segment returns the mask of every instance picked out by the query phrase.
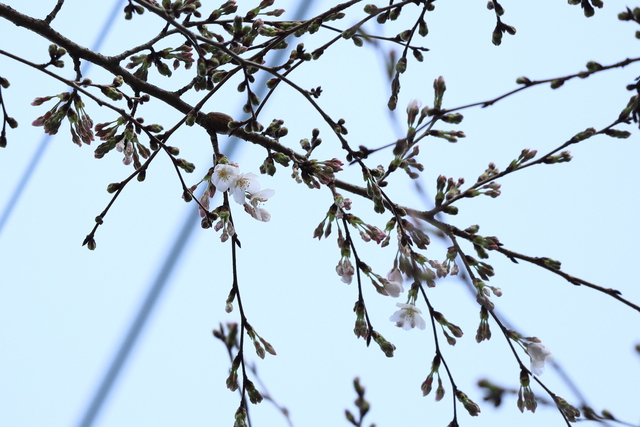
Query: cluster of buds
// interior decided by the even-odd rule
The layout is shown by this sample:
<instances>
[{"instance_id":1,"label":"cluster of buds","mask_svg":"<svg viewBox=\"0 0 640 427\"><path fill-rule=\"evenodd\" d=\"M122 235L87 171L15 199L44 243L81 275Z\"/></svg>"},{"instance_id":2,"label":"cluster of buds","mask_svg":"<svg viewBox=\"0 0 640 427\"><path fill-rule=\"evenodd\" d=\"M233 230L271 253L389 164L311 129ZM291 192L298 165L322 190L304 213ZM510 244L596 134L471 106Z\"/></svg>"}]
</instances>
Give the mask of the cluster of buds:
<instances>
[{"instance_id":1,"label":"cluster of buds","mask_svg":"<svg viewBox=\"0 0 640 427\"><path fill-rule=\"evenodd\" d=\"M84 86L94 86L99 87L102 93L109 98L113 100L117 101L122 99L124 95L118 88L122 86L124 82L123 76L116 76L110 85L94 85L90 79L85 79L80 83ZM149 100L149 95L145 95L145 102Z\"/></svg>"},{"instance_id":2,"label":"cluster of buds","mask_svg":"<svg viewBox=\"0 0 640 427\"><path fill-rule=\"evenodd\" d=\"M552 164L559 163L568 162L572 160L572 156L570 152L571 151L562 151L559 155L555 155L547 156L543 158L542 162L546 164Z\"/></svg>"},{"instance_id":3,"label":"cluster of buds","mask_svg":"<svg viewBox=\"0 0 640 427\"><path fill-rule=\"evenodd\" d=\"M316 127L312 131L312 137L310 141L306 138L300 140L300 144L302 149L306 152L306 157L308 158L315 148L319 146L322 142L322 140L319 136L319 131Z\"/></svg>"},{"instance_id":4,"label":"cluster of buds","mask_svg":"<svg viewBox=\"0 0 640 427\"><path fill-rule=\"evenodd\" d=\"M354 329L355 337L367 339L369 334L369 329L367 325L365 317L366 315L366 309L364 303L361 301L357 301L354 307L354 311L356 314L356 320Z\"/></svg>"},{"instance_id":5,"label":"cluster of buds","mask_svg":"<svg viewBox=\"0 0 640 427\"><path fill-rule=\"evenodd\" d=\"M360 218L352 214L342 214L342 216L348 223L354 227L359 230L360 235L362 239L366 242L373 240L379 244L387 237L386 233L377 227L369 224L364 223Z\"/></svg>"},{"instance_id":6,"label":"cluster of buds","mask_svg":"<svg viewBox=\"0 0 640 427\"><path fill-rule=\"evenodd\" d=\"M402 226L397 227L398 232L404 231L405 233L403 237L407 240L404 245L408 245L415 244L419 249L426 250L428 246L431 242L430 237L420 228L411 222L403 218L401 221ZM389 224L386 225L389 227Z\"/></svg>"},{"instance_id":7,"label":"cluster of buds","mask_svg":"<svg viewBox=\"0 0 640 427\"><path fill-rule=\"evenodd\" d=\"M424 397L425 396L429 395L432 390L433 384L434 376L437 376L437 382L438 386L436 390L435 399L436 401L440 401L445 395L445 390L439 373L439 369L441 362L441 357L437 353L432 362L431 368L430 372L424 382L422 383L421 388Z\"/></svg>"},{"instance_id":8,"label":"cluster of buds","mask_svg":"<svg viewBox=\"0 0 640 427\"><path fill-rule=\"evenodd\" d=\"M257 333L248 323L245 323L246 330L248 335L251 339L254 345L257 355L263 360L267 352L272 355L276 355L276 352L272 345L261 337Z\"/></svg>"},{"instance_id":9,"label":"cluster of buds","mask_svg":"<svg viewBox=\"0 0 640 427\"><path fill-rule=\"evenodd\" d=\"M393 344L389 342L380 334L375 330L371 332L371 336L375 342L379 345L380 348L387 357L393 357L393 354L396 348Z\"/></svg>"},{"instance_id":10,"label":"cluster of buds","mask_svg":"<svg viewBox=\"0 0 640 427\"><path fill-rule=\"evenodd\" d=\"M329 184L335 180L335 173L342 170L343 163L339 160L335 158L327 161L307 160L293 165L292 170L292 177L299 183L304 182L310 188L320 188L322 184L326 185Z\"/></svg>"},{"instance_id":11,"label":"cluster of buds","mask_svg":"<svg viewBox=\"0 0 640 427\"><path fill-rule=\"evenodd\" d=\"M637 7L632 10L631 9L627 7L625 11L618 14L618 19L622 21L630 21L632 20L636 22L640 23L640 7Z\"/></svg>"},{"instance_id":12,"label":"cluster of buds","mask_svg":"<svg viewBox=\"0 0 640 427\"><path fill-rule=\"evenodd\" d=\"M446 89L446 85L443 76L439 76L436 80L435 78L433 85L434 89L434 109L440 110L442 106L443 96Z\"/></svg>"},{"instance_id":13,"label":"cluster of buds","mask_svg":"<svg viewBox=\"0 0 640 427\"><path fill-rule=\"evenodd\" d=\"M593 127L589 127L583 131L578 133L572 137L569 141L569 143L576 143L587 139L591 137L597 133L597 132Z\"/></svg>"},{"instance_id":14,"label":"cluster of buds","mask_svg":"<svg viewBox=\"0 0 640 427\"><path fill-rule=\"evenodd\" d=\"M431 314L433 315L433 319L441 325L443 333L449 345L455 345L457 340L453 337L460 338L463 336L463 332L460 327L450 322L438 311L435 311ZM453 336L449 335L448 330Z\"/></svg>"},{"instance_id":15,"label":"cluster of buds","mask_svg":"<svg viewBox=\"0 0 640 427\"><path fill-rule=\"evenodd\" d=\"M486 250L495 250L504 245L494 236L488 236L484 237L475 234L479 228L477 225L464 230L471 234L470 239L474 246L474 249L481 259L486 259L489 257ZM493 269L489 265L475 261L472 257L468 257L468 262L473 266L477 268L481 267L484 271L487 267L492 273ZM487 271L485 271L485 275L494 276ZM471 232L467 230L471 230L476 232ZM486 281L487 279L481 275Z\"/></svg>"},{"instance_id":16,"label":"cluster of buds","mask_svg":"<svg viewBox=\"0 0 640 427\"><path fill-rule=\"evenodd\" d=\"M520 385L518 393L517 405L518 409L522 412L526 409L534 413L537 407L537 402L534 394L530 386L530 380L528 372L524 369L522 369L520 375Z\"/></svg>"},{"instance_id":17,"label":"cluster of buds","mask_svg":"<svg viewBox=\"0 0 640 427\"><path fill-rule=\"evenodd\" d=\"M492 34L492 43L497 46L501 44L503 33L507 33L510 35L515 35L516 31L515 27L503 23L499 18ZM494 2L489 2L489 4L496 3Z\"/></svg>"},{"instance_id":18,"label":"cluster of buds","mask_svg":"<svg viewBox=\"0 0 640 427\"><path fill-rule=\"evenodd\" d=\"M126 20L130 20L132 19L134 14L138 14L141 15L144 13L145 9L143 6L139 5L134 5L134 4L130 2L129 4L125 6L124 11Z\"/></svg>"},{"instance_id":19,"label":"cluster of buds","mask_svg":"<svg viewBox=\"0 0 640 427\"><path fill-rule=\"evenodd\" d=\"M461 194L460 188L465 182L464 178L460 178L456 181L443 175L439 175L438 179L437 177L436 188L437 192L435 198L435 206L438 207L442 205L445 200L448 202L455 198ZM455 208L453 206L449 206L449 211L445 211L446 213L455 214L457 213L457 209L450 213L451 208Z\"/></svg>"},{"instance_id":20,"label":"cluster of buds","mask_svg":"<svg viewBox=\"0 0 640 427\"><path fill-rule=\"evenodd\" d=\"M345 411L345 415L348 421L354 426L363 425L363 419L365 415L369 412L371 404L364 398L365 392L365 388L360 384L360 380L357 376L353 382L354 388L358 396L354 402L359 411L359 420L347 409Z\"/></svg>"},{"instance_id":21,"label":"cluster of buds","mask_svg":"<svg viewBox=\"0 0 640 427\"><path fill-rule=\"evenodd\" d=\"M173 70L177 69L182 61L187 70L194 64L191 51L193 49L187 45L183 45L175 49L167 48L157 52L152 50L150 54L135 55L130 58L130 63L126 65L127 69L137 68L133 75L145 81L148 79L148 71L151 66L155 66L160 74L169 77L172 75L171 68L162 60L168 60L173 59Z\"/></svg>"},{"instance_id":22,"label":"cluster of buds","mask_svg":"<svg viewBox=\"0 0 640 427\"><path fill-rule=\"evenodd\" d=\"M65 117L69 120L72 137L72 141L80 147L82 143L89 144L94 140L93 127L93 122L84 109L84 104L81 99L80 95L74 92L67 92L56 95L36 98L31 105L38 106L52 99L57 98L58 100L54 106L42 116L33 121L33 126L43 126L46 133L52 135L57 133L62 122Z\"/></svg>"},{"instance_id":23,"label":"cluster of buds","mask_svg":"<svg viewBox=\"0 0 640 427\"><path fill-rule=\"evenodd\" d=\"M576 5L580 4L583 10L585 17L592 17L595 13L594 7L602 8L604 5L602 0L593 0L589 1L575 0L569 0L568 3L572 5Z\"/></svg>"},{"instance_id":24,"label":"cluster of buds","mask_svg":"<svg viewBox=\"0 0 640 427\"><path fill-rule=\"evenodd\" d=\"M523 149L518 158L512 161L506 169L506 172L511 172L521 167L523 163L524 163L532 159L537 155L537 150Z\"/></svg>"},{"instance_id":25,"label":"cluster of buds","mask_svg":"<svg viewBox=\"0 0 640 427\"><path fill-rule=\"evenodd\" d=\"M103 141L96 149L94 153L95 158L102 158L109 152L115 148L118 152L123 153L123 157L122 161L126 165L132 164L136 170L140 170L142 166L140 158L148 159L151 154L151 150L157 150L159 147L156 141L152 138L150 142L150 148L141 143L137 136L144 130L150 133L159 133L163 131L163 127L157 124L143 125L143 119L139 118L134 121L127 122L125 118L120 117L116 120L111 122L100 123L95 126L97 136ZM189 173L193 171L196 166L182 159L175 159L176 165ZM179 153L179 149L176 147L166 146L167 152L171 155L176 157ZM139 181L144 180L145 176L144 170L138 176ZM126 123L123 131L119 133L119 128Z\"/></svg>"},{"instance_id":26,"label":"cluster of buds","mask_svg":"<svg viewBox=\"0 0 640 427\"><path fill-rule=\"evenodd\" d=\"M201 17L200 13L197 9L202 6L200 0L177 0L173 2L170 0L162 0L162 8L169 14L177 19L182 15L180 14L192 15L197 18Z\"/></svg>"},{"instance_id":27,"label":"cluster of buds","mask_svg":"<svg viewBox=\"0 0 640 427\"><path fill-rule=\"evenodd\" d=\"M501 288L493 286L488 285L482 280L476 278L472 281L477 290L482 295L487 298L492 294L498 297L502 296L502 292ZM493 276L493 268L490 266L483 263L478 264L484 264L489 269L488 272ZM493 308L493 304L487 306L488 310Z\"/></svg>"},{"instance_id":28,"label":"cluster of buds","mask_svg":"<svg viewBox=\"0 0 640 427\"><path fill-rule=\"evenodd\" d=\"M456 390L456 397L463 405L463 406L471 416L478 416L481 411L479 406L469 398L466 394L459 390Z\"/></svg>"},{"instance_id":29,"label":"cluster of buds","mask_svg":"<svg viewBox=\"0 0 640 427\"><path fill-rule=\"evenodd\" d=\"M431 267L435 269L435 275L439 278L445 277L450 274L453 275L457 275L459 272L459 268L456 263L455 260L458 254L457 250L454 246L450 246L447 251L447 253L444 261L442 262L435 260L429 260L428 262Z\"/></svg>"},{"instance_id":30,"label":"cluster of buds","mask_svg":"<svg viewBox=\"0 0 640 427\"><path fill-rule=\"evenodd\" d=\"M485 340L489 340L491 337L491 332L488 320L489 316L486 306L482 305L480 309L480 323L476 332L476 337L475 337L477 344Z\"/></svg>"},{"instance_id":31,"label":"cluster of buds","mask_svg":"<svg viewBox=\"0 0 640 427\"><path fill-rule=\"evenodd\" d=\"M264 131L264 135L271 137L277 140L278 139L287 135L289 129L283 126L284 121L280 119L274 119L267 127Z\"/></svg>"},{"instance_id":32,"label":"cluster of buds","mask_svg":"<svg viewBox=\"0 0 640 427\"><path fill-rule=\"evenodd\" d=\"M432 130L427 133L428 135L444 139L450 143L454 143L458 141L458 138L462 138L466 137L463 131L448 131L436 130Z\"/></svg>"},{"instance_id":33,"label":"cluster of buds","mask_svg":"<svg viewBox=\"0 0 640 427\"><path fill-rule=\"evenodd\" d=\"M274 175L276 171L275 162L283 166L288 167L291 159L285 154L276 152L276 153L269 152L267 157L262 164L259 169L262 174L266 174L270 176Z\"/></svg>"},{"instance_id":34,"label":"cluster of buds","mask_svg":"<svg viewBox=\"0 0 640 427\"><path fill-rule=\"evenodd\" d=\"M6 78L0 77L0 105L3 115L3 122L2 129L0 133L0 148L4 148L7 144L6 131L6 126L9 125L9 127L13 129L18 126L18 122L12 117L8 116L6 110L5 106L2 102L2 88L7 89L10 85L9 81Z\"/></svg>"},{"instance_id":35,"label":"cluster of buds","mask_svg":"<svg viewBox=\"0 0 640 427\"><path fill-rule=\"evenodd\" d=\"M50 58L49 63L43 64L43 68L48 66L51 65L58 68L64 68L64 62L60 59L67 53L66 49L60 47L54 44L49 46L48 51Z\"/></svg>"},{"instance_id":36,"label":"cluster of buds","mask_svg":"<svg viewBox=\"0 0 640 427\"><path fill-rule=\"evenodd\" d=\"M555 403L558 408L567 419L571 422L577 422L577 417L580 417L580 412L577 408L570 404L564 399L554 394L553 398Z\"/></svg>"},{"instance_id":37,"label":"cluster of buds","mask_svg":"<svg viewBox=\"0 0 640 427\"><path fill-rule=\"evenodd\" d=\"M284 9L277 9L270 11L266 12L262 12L262 10L268 8L274 4L275 0L262 0L256 8L252 9L245 15L244 20L249 21L253 19L260 14L263 14L269 16L275 16L277 17L284 13Z\"/></svg>"},{"instance_id":38,"label":"cluster of buds","mask_svg":"<svg viewBox=\"0 0 640 427\"><path fill-rule=\"evenodd\" d=\"M493 181L479 187L470 188L463 193L461 197L471 198L476 197L480 195L485 195L490 197L495 198L501 195L501 190L500 192L501 184L495 181Z\"/></svg>"},{"instance_id":39,"label":"cluster of buds","mask_svg":"<svg viewBox=\"0 0 640 427\"><path fill-rule=\"evenodd\" d=\"M409 244L409 238L405 233L398 232L398 247L397 266L399 270L415 280L417 282L426 284L429 287L435 287L435 283L436 273L428 267L431 262L425 256L413 250ZM413 287L410 292L414 292Z\"/></svg>"},{"instance_id":40,"label":"cluster of buds","mask_svg":"<svg viewBox=\"0 0 640 427\"><path fill-rule=\"evenodd\" d=\"M441 262L437 260L428 260L429 264L435 271L435 275L439 278L443 278L452 273L451 267L454 266L455 270L454 274L458 272L457 265L446 260L445 262Z\"/></svg>"},{"instance_id":41,"label":"cluster of buds","mask_svg":"<svg viewBox=\"0 0 640 427\"><path fill-rule=\"evenodd\" d=\"M314 231L313 238L317 238L320 240L323 236L326 238L331 234L332 228L332 222L337 218L338 210L338 204L332 204L324 218Z\"/></svg>"},{"instance_id":42,"label":"cluster of buds","mask_svg":"<svg viewBox=\"0 0 640 427\"><path fill-rule=\"evenodd\" d=\"M385 210L384 201L380 187L375 177L381 175L380 170L378 169L371 169L369 170L363 170L363 178L366 183L367 194L370 198L374 205L374 211L377 213L384 213Z\"/></svg>"},{"instance_id":43,"label":"cluster of buds","mask_svg":"<svg viewBox=\"0 0 640 427\"><path fill-rule=\"evenodd\" d=\"M340 249L341 253L341 257L336 267L336 272L341 278L344 283L350 284L355 273L355 269L350 260L351 252L350 243L344 236L341 230L339 228L338 233L337 244Z\"/></svg>"},{"instance_id":44,"label":"cluster of buds","mask_svg":"<svg viewBox=\"0 0 640 427\"><path fill-rule=\"evenodd\" d=\"M229 211L226 207L222 206L215 210L212 215L208 215L205 217L207 220L211 217L216 217L220 220L215 224L214 229L217 232L222 230L220 238L222 242L226 242L229 238L235 236L235 229L231 220ZM207 221L202 223L209 226L209 221Z\"/></svg>"},{"instance_id":45,"label":"cluster of buds","mask_svg":"<svg viewBox=\"0 0 640 427\"><path fill-rule=\"evenodd\" d=\"M409 127L414 129L419 126L427 115L428 107L421 108L421 101L414 99L408 105L406 110L407 114L407 123ZM418 117L418 112L420 114ZM418 119L417 124L416 119Z\"/></svg>"},{"instance_id":46,"label":"cluster of buds","mask_svg":"<svg viewBox=\"0 0 640 427\"><path fill-rule=\"evenodd\" d=\"M497 176L500 172L499 168L492 162L490 162L486 170L478 177L477 182L484 182L489 180Z\"/></svg>"},{"instance_id":47,"label":"cluster of buds","mask_svg":"<svg viewBox=\"0 0 640 427\"><path fill-rule=\"evenodd\" d=\"M217 9L212 12L207 21L211 22L216 20L220 18L221 16L235 13L237 10L237 5L235 0L229 0L224 3Z\"/></svg>"},{"instance_id":48,"label":"cluster of buds","mask_svg":"<svg viewBox=\"0 0 640 427\"><path fill-rule=\"evenodd\" d=\"M404 170L411 179L416 179L420 176L418 173L412 170L413 169L421 172L424 171L424 166L418 162L416 157L419 153L419 147L415 145L410 153L403 157L402 157L407 151L402 147L406 147L406 139L399 139L394 150L395 157L389 165L388 172L389 173L399 168Z\"/></svg>"},{"instance_id":49,"label":"cluster of buds","mask_svg":"<svg viewBox=\"0 0 640 427\"><path fill-rule=\"evenodd\" d=\"M477 292L476 296L476 300L479 305L486 308L487 310L492 311L495 307L494 303L490 299L491 291L490 293L491 287L487 286L485 282L475 277L472 281L475 288Z\"/></svg>"}]
</instances>

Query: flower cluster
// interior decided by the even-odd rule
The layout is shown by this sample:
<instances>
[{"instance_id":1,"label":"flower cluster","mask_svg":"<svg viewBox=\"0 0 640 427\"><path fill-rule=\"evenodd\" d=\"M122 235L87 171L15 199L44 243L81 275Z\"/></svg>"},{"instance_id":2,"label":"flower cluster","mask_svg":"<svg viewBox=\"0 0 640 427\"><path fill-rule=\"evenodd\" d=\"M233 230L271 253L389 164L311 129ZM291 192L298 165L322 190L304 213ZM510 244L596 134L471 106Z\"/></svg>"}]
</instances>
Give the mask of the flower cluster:
<instances>
[{"instance_id":1,"label":"flower cluster","mask_svg":"<svg viewBox=\"0 0 640 427\"><path fill-rule=\"evenodd\" d=\"M275 191L271 189L267 189L261 190L259 182L257 180L258 176L253 173L240 173L237 165L220 163L215 166L211 181L218 191L224 192L228 191L229 195L239 204L243 205L246 212L259 221L268 222L271 216L267 210L261 207L261 204L267 201L270 197L274 195Z\"/></svg>"},{"instance_id":2,"label":"flower cluster","mask_svg":"<svg viewBox=\"0 0 640 427\"><path fill-rule=\"evenodd\" d=\"M83 144L89 144L94 140L93 127L93 122L84 109L84 104L80 96L76 93L62 93L57 95L44 97L39 97L34 100L31 105L38 106L54 98L59 98L54 106L42 116L33 121L32 126L43 126L46 133L52 135L57 133L62 122L65 117L68 119L73 142L79 146Z\"/></svg>"}]
</instances>

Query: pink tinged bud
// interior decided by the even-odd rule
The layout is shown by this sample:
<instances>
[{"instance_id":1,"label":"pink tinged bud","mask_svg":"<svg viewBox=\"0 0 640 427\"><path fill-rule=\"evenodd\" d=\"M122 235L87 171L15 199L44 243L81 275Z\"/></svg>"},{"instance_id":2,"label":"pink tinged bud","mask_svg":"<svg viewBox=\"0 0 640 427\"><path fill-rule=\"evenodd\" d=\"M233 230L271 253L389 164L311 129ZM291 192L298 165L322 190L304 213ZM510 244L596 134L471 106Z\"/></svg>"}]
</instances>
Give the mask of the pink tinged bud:
<instances>
[{"instance_id":1,"label":"pink tinged bud","mask_svg":"<svg viewBox=\"0 0 640 427\"><path fill-rule=\"evenodd\" d=\"M43 126L44 124L45 119L44 116L41 116L32 122L33 127L34 126Z\"/></svg>"},{"instance_id":2,"label":"pink tinged bud","mask_svg":"<svg viewBox=\"0 0 640 427\"><path fill-rule=\"evenodd\" d=\"M433 378L433 372L428 375L428 376L421 386L421 389L423 393L423 396L427 396L431 391L432 390Z\"/></svg>"},{"instance_id":3,"label":"pink tinged bud","mask_svg":"<svg viewBox=\"0 0 640 427\"><path fill-rule=\"evenodd\" d=\"M444 388L441 380L439 376L438 379L438 385L435 396L435 400L437 401L441 401L445 394L445 390Z\"/></svg>"}]
</instances>

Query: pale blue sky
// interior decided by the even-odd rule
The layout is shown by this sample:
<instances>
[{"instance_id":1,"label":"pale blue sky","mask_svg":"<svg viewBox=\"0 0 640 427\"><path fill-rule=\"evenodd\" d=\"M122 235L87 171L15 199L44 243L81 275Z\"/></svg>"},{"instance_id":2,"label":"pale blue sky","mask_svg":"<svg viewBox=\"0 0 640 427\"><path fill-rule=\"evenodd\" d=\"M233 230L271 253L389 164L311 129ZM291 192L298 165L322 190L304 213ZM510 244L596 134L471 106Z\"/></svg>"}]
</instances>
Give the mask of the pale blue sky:
<instances>
[{"instance_id":1,"label":"pale blue sky","mask_svg":"<svg viewBox=\"0 0 640 427\"><path fill-rule=\"evenodd\" d=\"M98 230L96 252L79 246L110 199L104 188L130 174L116 152L95 161L92 147L75 147L64 124L48 149L0 237L0 402L0 426L75 426L189 209L168 159L159 157L142 184L136 182L127 187ZM320 242L310 237L331 203L331 193L296 184L282 168L274 178L261 177L262 186L277 190L267 206L273 216L270 223L259 223L238 209L235 218L243 249L239 252L240 286L249 321L279 354L256 362L261 376L274 397L289 409L295 426L347 425L342 411L356 398L350 380L359 375L373 407L367 419L380 425L447 425L451 417L450 386L443 402L421 397L420 384L428 374L434 353L431 331L402 331L387 320L400 300L380 296L365 282L366 298L375 328L398 347L392 360L353 336L357 287L342 283L333 270L340 256L333 236ZM482 235L496 235L510 250L561 260L565 271L602 286L619 289L627 299L639 303L640 293L633 267L638 254L638 133L628 140L597 137L572 148L574 160L567 164L534 167L502 180L502 194L498 199L480 198L459 202L460 214L449 220L462 228L478 223ZM410 60L398 106L400 124L405 122L404 108L413 97L432 104L434 77L446 77L445 109L492 98L515 88L517 76L542 79L576 73L591 59L607 65L633 56L637 25L616 20L627 3L611 1L586 20L578 6L547 0L535 4L505 3L504 21L518 28L516 36L505 36L501 47L490 44L495 18L483 3L437 2L435 11L427 15L430 32L424 43L429 49L422 64ZM229 362L224 348L210 333L221 322L238 320L238 312L224 313L224 302L231 286L230 249L213 230L197 229L134 352L95 426L231 426L239 397L224 387ZM596 409L608 408L622 420L638 423L637 401L640 367L632 346L640 342L638 313L598 292L574 286L548 272L492 254L490 260L497 273L491 284L502 288L504 295L495 301L499 309L521 332L540 337ZM474 181L492 160L502 169L526 147L546 153L589 126L599 129L613 122L631 94L624 89L640 72L632 66L568 83L554 92L546 86L534 87L485 109L463 110L466 138L455 144L429 139L420 144L425 171L419 182L432 194L438 174ZM352 145L381 146L400 137L385 110L388 90L379 54L346 41L292 76L304 88L323 86L320 104L334 118L345 117ZM479 310L462 283L448 278L429 291L432 304L466 332L455 347L443 348L459 387L480 404L482 397L474 382L486 376L504 385L517 385L519 368L494 324L492 340L478 345L474 339ZM18 129L8 131L8 146L0 152L0 207L5 204L42 138L42 129L29 126L47 108L29 106L34 97L64 92L65 87L0 55L0 74L13 84L3 94L9 113L21 123ZM294 147L317 126L324 141L316 157L342 157L338 144L318 115L293 91L283 87L263 113L264 121L281 117L290 131L285 142ZM53 28L90 47L114 2L67 1ZM513 398L498 411L484 404L481 416L472 420L459 408L461 426L564 425L556 410L519 414ZM148 14L128 22L120 17L102 50L111 55L161 29L159 20ZM183 129L171 139L197 168L187 182L196 183L212 158L207 135L198 129ZM41 63L47 60L46 43L2 20L0 48ZM395 251L357 242L360 255L382 275L389 271ZM402 204L423 207L408 179L392 178L388 192ZM257 172L265 152L243 142L233 158L243 170ZM253 426L286 426L285 420L266 402L251 408ZM210 108L236 116L242 103L232 83L227 91L211 101ZM163 105L151 103L141 111L148 123L159 122L171 126L180 115ZM20 11L44 17L56 2L40 0L31 2L6 2ZM549 366L541 380L571 403L575 398ZM375 216L368 202L354 198L354 213L383 227L389 216ZM86 101L95 122L112 120L110 113ZM445 246L436 241L426 255L442 260ZM88 75L96 82L109 83L110 77L94 68ZM388 162L388 151L369 158L369 166ZM332 34L304 40L309 51ZM348 167L343 176L358 183L360 173ZM333 3L318 0L313 15ZM275 4L288 10L293 2L279 1ZM335 26L355 22L356 13ZM393 36L399 27L388 27L385 34ZM153 76L160 84L171 80Z\"/></svg>"}]
</instances>

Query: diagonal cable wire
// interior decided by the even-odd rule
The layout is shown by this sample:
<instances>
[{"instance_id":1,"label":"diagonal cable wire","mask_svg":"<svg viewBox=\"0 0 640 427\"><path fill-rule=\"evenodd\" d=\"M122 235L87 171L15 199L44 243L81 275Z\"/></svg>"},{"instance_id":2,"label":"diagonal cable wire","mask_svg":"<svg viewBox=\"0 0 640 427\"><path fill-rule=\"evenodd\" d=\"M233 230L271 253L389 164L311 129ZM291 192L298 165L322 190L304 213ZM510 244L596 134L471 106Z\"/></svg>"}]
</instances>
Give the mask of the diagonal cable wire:
<instances>
[{"instance_id":1,"label":"diagonal cable wire","mask_svg":"<svg viewBox=\"0 0 640 427\"><path fill-rule=\"evenodd\" d=\"M91 427L102 409L131 354L139 338L169 281L196 227L200 223L197 209L189 206L188 211L170 248L166 257L161 264L126 332L112 359L83 415L78 427ZM315 1L309 0L299 3L292 20L301 20ZM265 83L268 77L265 73L255 84L257 97L263 98L267 88ZM231 138L226 144L223 151L230 158L241 144L237 143L236 138ZM282 61L285 50L278 50L273 57L274 62Z\"/></svg>"},{"instance_id":2,"label":"diagonal cable wire","mask_svg":"<svg viewBox=\"0 0 640 427\"><path fill-rule=\"evenodd\" d=\"M36 170L48 147L53 135L45 134L41 139L40 143L12 193L0 216L0 237L5 226L18 203L28 184ZM113 7L96 39L91 47L92 51L97 52L100 50L107 35L110 31L119 11L122 10L125 0L116 0ZM84 77L93 64L85 60L81 67L81 73Z\"/></svg>"}]
</instances>

